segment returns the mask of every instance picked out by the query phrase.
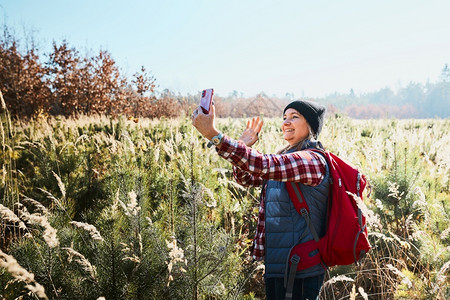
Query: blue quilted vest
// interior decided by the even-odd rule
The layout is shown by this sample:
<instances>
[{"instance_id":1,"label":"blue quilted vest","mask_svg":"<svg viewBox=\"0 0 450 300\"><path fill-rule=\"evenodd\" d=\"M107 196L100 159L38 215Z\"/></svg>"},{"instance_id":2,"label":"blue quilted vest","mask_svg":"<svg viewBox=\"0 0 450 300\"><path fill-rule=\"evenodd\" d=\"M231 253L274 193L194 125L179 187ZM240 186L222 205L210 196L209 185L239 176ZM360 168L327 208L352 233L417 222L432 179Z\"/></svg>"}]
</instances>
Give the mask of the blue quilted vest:
<instances>
[{"instance_id":1,"label":"blue quilted vest","mask_svg":"<svg viewBox=\"0 0 450 300\"><path fill-rule=\"evenodd\" d=\"M313 239L304 219L296 210L292 203L287 191L285 182L275 181L271 180L267 182L265 202L265 252L265 278L284 277L288 257L290 249L296 244L305 242ZM327 203L330 184L328 165L327 167L325 177L319 185L313 187L299 184L310 210L311 220L320 238L325 234ZM314 276L325 273L323 266L319 264L305 270L297 271L296 278L302 278ZM306 229L306 233L299 243L299 238Z\"/></svg>"}]
</instances>

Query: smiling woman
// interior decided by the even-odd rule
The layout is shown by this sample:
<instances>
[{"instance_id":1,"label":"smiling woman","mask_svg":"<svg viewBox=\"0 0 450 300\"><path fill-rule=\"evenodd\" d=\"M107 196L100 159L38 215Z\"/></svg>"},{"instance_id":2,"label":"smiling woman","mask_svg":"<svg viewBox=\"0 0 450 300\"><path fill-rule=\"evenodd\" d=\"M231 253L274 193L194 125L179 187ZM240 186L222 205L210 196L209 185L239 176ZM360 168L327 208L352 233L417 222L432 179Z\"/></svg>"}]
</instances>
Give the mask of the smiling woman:
<instances>
[{"instance_id":1,"label":"smiling woman","mask_svg":"<svg viewBox=\"0 0 450 300\"><path fill-rule=\"evenodd\" d=\"M290 267L289 256L293 247L313 239L313 235L306 224L308 219L318 230L318 235L322 237L325 232L325 220L329 187L329 170L324 157L311 150L323 147L317 139L323 125L325 109L322 105L313 102L298 100L289 104L284 110L282 127L283 137L289 144L277 154L263 154L251 148L258 139L263 123L257 116L247 123L247 126L238 141L234 140L217 130L215 126L215 109L213 104L209 114L205 114L199 106L192 115L192 123L200 133L214 144L219 155L233 164L233 176L239 184L246 186L262 187L257 230L253 244L253 256L255 260L265 260L266 299L316 299L322 286L325 270L320 262L312 259L317 256L317 249L304 249L307 255L301 257L302 262L307 264L287 272ZM295 209L286 188L286 182L298 182L310 207L309 218L303 218Z\"/></svg>"},{"instance_id":2,"label":"smiling woman","mask_svg":"<svg viewBox=\"0 0 450 300\"><path fill-rule=\"evenodd\" d=\"M311 134L311 130L309 125L304 117L296 110L292 108L288 108L285 112L283 119L282 130L284 139L291 145L293 145L304 139Z\"/></svg>"},{"instance_id":3,"label":"smiling woman","mask_svg":"<svg viewBox=\"0 0 450 300\"><path fill-rule=\"evenodd\" d=\"M299 101L294 101L287 105L284 111L282 127L283 137L290 144L278 153L284 153L292 149L302 150L304 141L312 141L316 140L322 129L325 115L325 108L317 103L309 101Z\"/></svg>"}]
</instances>

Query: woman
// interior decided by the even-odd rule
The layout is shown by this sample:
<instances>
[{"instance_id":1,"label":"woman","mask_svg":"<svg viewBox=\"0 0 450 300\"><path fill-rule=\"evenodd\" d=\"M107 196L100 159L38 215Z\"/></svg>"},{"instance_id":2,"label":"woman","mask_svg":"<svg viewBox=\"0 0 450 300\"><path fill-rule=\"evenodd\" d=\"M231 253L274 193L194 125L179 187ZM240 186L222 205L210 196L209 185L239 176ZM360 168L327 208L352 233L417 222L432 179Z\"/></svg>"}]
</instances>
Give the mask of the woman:
<instances>
[{"instance_id":1,"label":"woman","mask_svg":"<svg viewBox=\"0 0 450 300\"><path fill-rule=\"evenodd\" d=\"M258 117L248 122L246 128L238 141L234 140L218 131L215 126L215 109L213 105L209 114L205 114L197 108L192 115L192 122L199 132L210 141L208 146L215 145L219 155L233 164L233 173L237 182L245 186L262 186L261 199L257 230L254 241L253 257L258 260L265 260L266 299L283 299L290 294L289 288L286 294L289 255L293 246L312 240L313 236L308 228L305 220L295 209L286 189L286 182L298 182L310 209L311 221L319 236L324 235L329 185L329 171L324 157L308 149L322 147L317 139L323 125L325 110L323 106L313 102L297 100L286 106L283 113L282 134L288 145L277 154L265 155L251 148L258 139L263 123ZM325 270L321 263L296 272L293 288L293 299L316 299L322 286Z\"/></svg>"}]
</instances>

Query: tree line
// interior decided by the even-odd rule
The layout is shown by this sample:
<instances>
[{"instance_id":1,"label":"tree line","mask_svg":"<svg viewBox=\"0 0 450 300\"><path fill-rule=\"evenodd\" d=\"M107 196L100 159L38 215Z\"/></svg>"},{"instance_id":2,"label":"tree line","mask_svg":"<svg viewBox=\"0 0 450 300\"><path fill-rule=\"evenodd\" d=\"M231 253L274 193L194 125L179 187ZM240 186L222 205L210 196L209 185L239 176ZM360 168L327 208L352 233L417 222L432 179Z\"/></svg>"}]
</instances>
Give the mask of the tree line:
<instances>
[{"instance_id":1,"label":"tree line","mask_svg":"<svg viewBox=\"0 0 450 300\"><path fill-rule=\"evenodd\" d=\"M429 82L424 84L420 83L411 82L406 86L394 91L390 88L386 87L374 92L357 95L351 90L346 94L332 94L320 100L321 102L336 106L336 110L341 110L346 114L354 118L381 118L385 117L408 118L436 118L434 117L446 118L450 116L450 68L446 63L441 71L440 77L438 81L433 83Z\"/></svg>"},{"instance_id":2,"label":"tree line","mask_svg":"<svg viewBox=\"0 0 450 300\"><path fill-rule=\"evenodd\" d=\"M23 47L5 24L0 39L0 87L6 104L12 116L16 118L28 118L40 114L71 116L84 115L106 115L115 117L121 115L137 118L141 117L156 118L166 117L170 118L189 114L196 106L201 95L177 95L167 89L157 93L156 78L148 72L144 66L132 75L131 79L124 76L119 66L108 51L102 50L93 55L82 54L65 40L59 43L53 42L50 53L41 54L37 46L32 42ZM411 83L396 92L387 87L371 93L357 95L351 90L346 94L333 94L326 97L313 99L327 105L330 113L342 113L354 118L383 118L387 117L406 118L430 118L437 117L446 118L450 116L450 68L446 64L442 70L440 80L434 83ZM283 97L268 96L262 92L254 97L244 97L236 91L225 97L216 96L216 112L219 117L246 117L254 115L263 115L267 117L280 116L281 109L296 97L292 94L287 94Z\"/></svg>"}]
</instances>

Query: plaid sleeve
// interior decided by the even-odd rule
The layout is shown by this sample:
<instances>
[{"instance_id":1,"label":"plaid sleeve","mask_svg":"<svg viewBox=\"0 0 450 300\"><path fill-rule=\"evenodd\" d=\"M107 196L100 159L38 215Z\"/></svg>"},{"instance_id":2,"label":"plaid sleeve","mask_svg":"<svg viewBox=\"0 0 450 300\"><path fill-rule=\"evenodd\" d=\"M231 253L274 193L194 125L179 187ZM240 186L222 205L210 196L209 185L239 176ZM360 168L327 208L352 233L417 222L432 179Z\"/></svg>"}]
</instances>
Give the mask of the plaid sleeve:
<instances>
[{"instance_id":1,"label":"plaid sleeve","mask_svg":"<svg viewBox=\"0 0 450 300\"><path fill-rule=\"evenodd\" d=\"M300 182L306 185L315 186L320 184L325 174L325 159L312 151L307 150L284 154L263 154L256 150L246 146L245 144L239 141L233 140L225 135L220 146L217 153L236 167L233 169L239 169L243 172L249 173L252 177L253 182L257 178L264 180L289 181Z\"/></svg>"},{"instance_id":2,"label":"plaid sleeve","mask_svg":"<svg viewBox=\"0 0 450 300\"><path fill-rule=\"evenodd\" d=\"M243 186L250 187L258 187L262 185L264 181L265 180L260 177L253 176L251 173L245 171L238 167L234 166L233 167L233 175L237 183L238 183Z\"/></svg>"}]
</instances>

